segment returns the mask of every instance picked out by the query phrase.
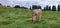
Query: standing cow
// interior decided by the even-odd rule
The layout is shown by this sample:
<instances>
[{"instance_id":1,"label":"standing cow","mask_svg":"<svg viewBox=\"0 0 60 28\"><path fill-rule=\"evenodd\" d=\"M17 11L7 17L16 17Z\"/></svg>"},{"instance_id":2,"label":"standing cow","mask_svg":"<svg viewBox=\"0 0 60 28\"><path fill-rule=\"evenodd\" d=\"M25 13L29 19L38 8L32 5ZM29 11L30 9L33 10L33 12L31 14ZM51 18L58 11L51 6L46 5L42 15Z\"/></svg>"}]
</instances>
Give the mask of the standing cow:
<instances>
[{"instance_id":1,"label":"standing cow","mask_svg":"<svg viewBox=\"0 0 60 28\"><path fill-rule=\"evenodd\" d=\"M40 20L38 21L40 21L42 13L42 12L41 8L40 8L36 6L36 7L37 8L33 9L32 14L32 22L34 23L37 18ZM33 8L34 8L34 7L33 6Z\"/></svg>"}]
</instances>

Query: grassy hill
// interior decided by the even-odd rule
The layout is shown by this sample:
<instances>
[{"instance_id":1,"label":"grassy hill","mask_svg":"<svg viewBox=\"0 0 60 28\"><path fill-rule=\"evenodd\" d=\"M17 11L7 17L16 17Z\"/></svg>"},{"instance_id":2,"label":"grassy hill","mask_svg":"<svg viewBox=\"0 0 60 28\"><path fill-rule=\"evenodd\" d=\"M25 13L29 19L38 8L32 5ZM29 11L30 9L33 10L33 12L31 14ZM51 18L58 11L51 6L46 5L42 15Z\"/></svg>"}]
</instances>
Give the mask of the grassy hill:
<instances>
[{"instance_id":1,"label":"grassy hill","mask_svg":"<svg viewBox=\"0 0 60 28\"><path fill-rule=\"evenodd\" d=\"M34 23L33 25L30 20L27 19L30 19L32 15L30 14L32 13L31 10L29 10L21 8L14 8L4 7L0 6L0 28L60 28L60 11L43 11L42 18L40 22L36 21L35 25Z\"/></svg>"}]
</instances>

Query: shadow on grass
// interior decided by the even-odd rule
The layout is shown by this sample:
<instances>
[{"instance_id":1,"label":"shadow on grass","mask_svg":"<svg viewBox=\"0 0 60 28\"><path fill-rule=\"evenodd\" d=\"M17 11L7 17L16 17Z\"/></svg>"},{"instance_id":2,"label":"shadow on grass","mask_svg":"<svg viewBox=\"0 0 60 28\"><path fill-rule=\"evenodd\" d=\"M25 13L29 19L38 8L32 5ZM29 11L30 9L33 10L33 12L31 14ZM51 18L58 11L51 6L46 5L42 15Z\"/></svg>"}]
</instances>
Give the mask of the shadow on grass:
<instances>
[{"instance_id":1,"label":"shadow on grass","mask_svg":"<svg viewBox=\"0 0 60 28\"><path fill-rule=\"evenodd\" d=\"M40 21L35 21L34 24L46 24L46 21L42 20ZM32 23L32 20L27 20L24 22L31 23Z\"/></svg>"}]
</instances>

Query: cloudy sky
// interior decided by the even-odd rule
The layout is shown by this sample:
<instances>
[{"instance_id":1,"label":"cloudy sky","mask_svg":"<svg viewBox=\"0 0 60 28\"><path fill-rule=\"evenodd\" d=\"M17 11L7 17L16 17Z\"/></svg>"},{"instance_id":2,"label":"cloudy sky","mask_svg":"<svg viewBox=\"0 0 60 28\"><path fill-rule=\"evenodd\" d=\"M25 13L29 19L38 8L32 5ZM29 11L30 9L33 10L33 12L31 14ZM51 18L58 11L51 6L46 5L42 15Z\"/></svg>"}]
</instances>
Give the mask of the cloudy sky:
<instances>
[{"instance_id":1,"label":"cloudy sky","mask_svg":"<svg viewBox=\"0 0 60 28\"><path fill-rule=\"evenodd\" d=\"M50 5L48 6L52 5L56 5L60 4L60 0L0 0L0 4L1 2L2 4L7 6L8 5L12 7L16 5L25 6L26 7L30 7L32 5L39 5L43 7L47 5Z\"/></svg>"}]
</instances>

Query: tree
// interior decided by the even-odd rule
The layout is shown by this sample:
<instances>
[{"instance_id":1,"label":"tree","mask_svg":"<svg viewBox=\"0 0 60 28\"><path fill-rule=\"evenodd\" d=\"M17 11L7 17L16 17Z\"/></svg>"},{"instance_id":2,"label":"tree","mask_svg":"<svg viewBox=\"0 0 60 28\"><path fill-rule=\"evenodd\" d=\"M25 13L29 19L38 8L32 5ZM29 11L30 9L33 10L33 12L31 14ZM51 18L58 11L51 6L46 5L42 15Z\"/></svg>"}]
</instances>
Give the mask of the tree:
<instances>
[{"instance_id":1,"label":"tree","mask_svg":"<svg viewBox=\"0 0 60 28\"><path fill-rule=\"evenodd\" d=\"M58 5L58 11L60 11L60 5Z\"/></svg>"},{"instance_id":2,"label":"tree","mask_svg":"<svg viewBox=\"0 0 60 28\"><path fill-rule=\"evenodd\" d=\"M44 7L44 10L46 10L46 7Z\"/></svg>"},{"instance_id":3,"label":"tree","mask_svg":"<svg viewBox=\"0 0 60 28\"><path fill-rule=\"evenodd\" d=\"M9 5L6 7L11 7Z\"/></svg>"},{"instance_id":4,"label":"tree","mask_svg":"<svg viewBox=\"0 0 60 28\"><path fill-rule=\"evenodd\" d=\"M2 6L1 2L0 5L1 6Z\"/></svg>"},{"instance_id":5,"label":"tree","mask_svg":"<svg viewBox=\"0 0 60 28\"><path fill-rule=\"evenodd\" d=\"M21 8L19 7L21 6L18 5L14 6L14 8Z\"/></svg>"},{"instance_id":6,"label":"tree","mask_svg":"<svg viewBox=\"0 0 60 28\"><path fill-rule=\"evenodd\" d=\"M41 6L36 7L39 9L41 9Z\"/></svg>"},{"instance_id":7,"label":"tree","mask_svg":"<svg viewBox=\"0 0 60 28\"><path fill-rule=\"evenodd\" d=\"M32 5L32 9L41 9L41 6L37 5Z\"/></svg>"},{"instance_id":8,"label":"tree","mask_svg":"<svg viewBox=\"0 0 60 28\"><path fill-rule=\"evenodd\" d=\"M52 11L56 11L56 6L53 5L52 7Z\"/></svg>"},{"instance_id":9,"label":"tree","mask_svg":"<svg viewBox=\"0 0 60 28\"><path fill-rule=\"evenodd\" d=\"M44 6L44 10L49 10L48 4L45 8Z\"/></svg>"},{"instance_id":10,"label":"tree","mask_svg":"<svg viewBox=\"0 0 60 28\"><path fill-rule=\"evenodd\" d=\"M27 9L29 8L22 6L24 7L19 7L22 8Z\"/></svg>"},{"instance_id":11,"label":"tree","mask_svg":"<svg viewBox=\"0 0 60 28\"><path fill-rule=\"evenodd\" d=\"M32 5L32 9L37 9L37 5Z\"/></svg>"},{"instance_id":12,"label":"tree","mask_svg":"<svg viewBox=\"0 0 60 28\"><path fill-rule=\"evenodd\" d=\"M49 6L49 10L51 10L51 6Z\"/></svg>"},{"instance_id":13,"label":"tree","mask_svg":"<svg viewBox=\"0 0 60 28\"><path fill-rule=\"evenodd\" d=\"M31 11L31 7L30 5L30 9Z\"/></svg>"}]
</instances>

